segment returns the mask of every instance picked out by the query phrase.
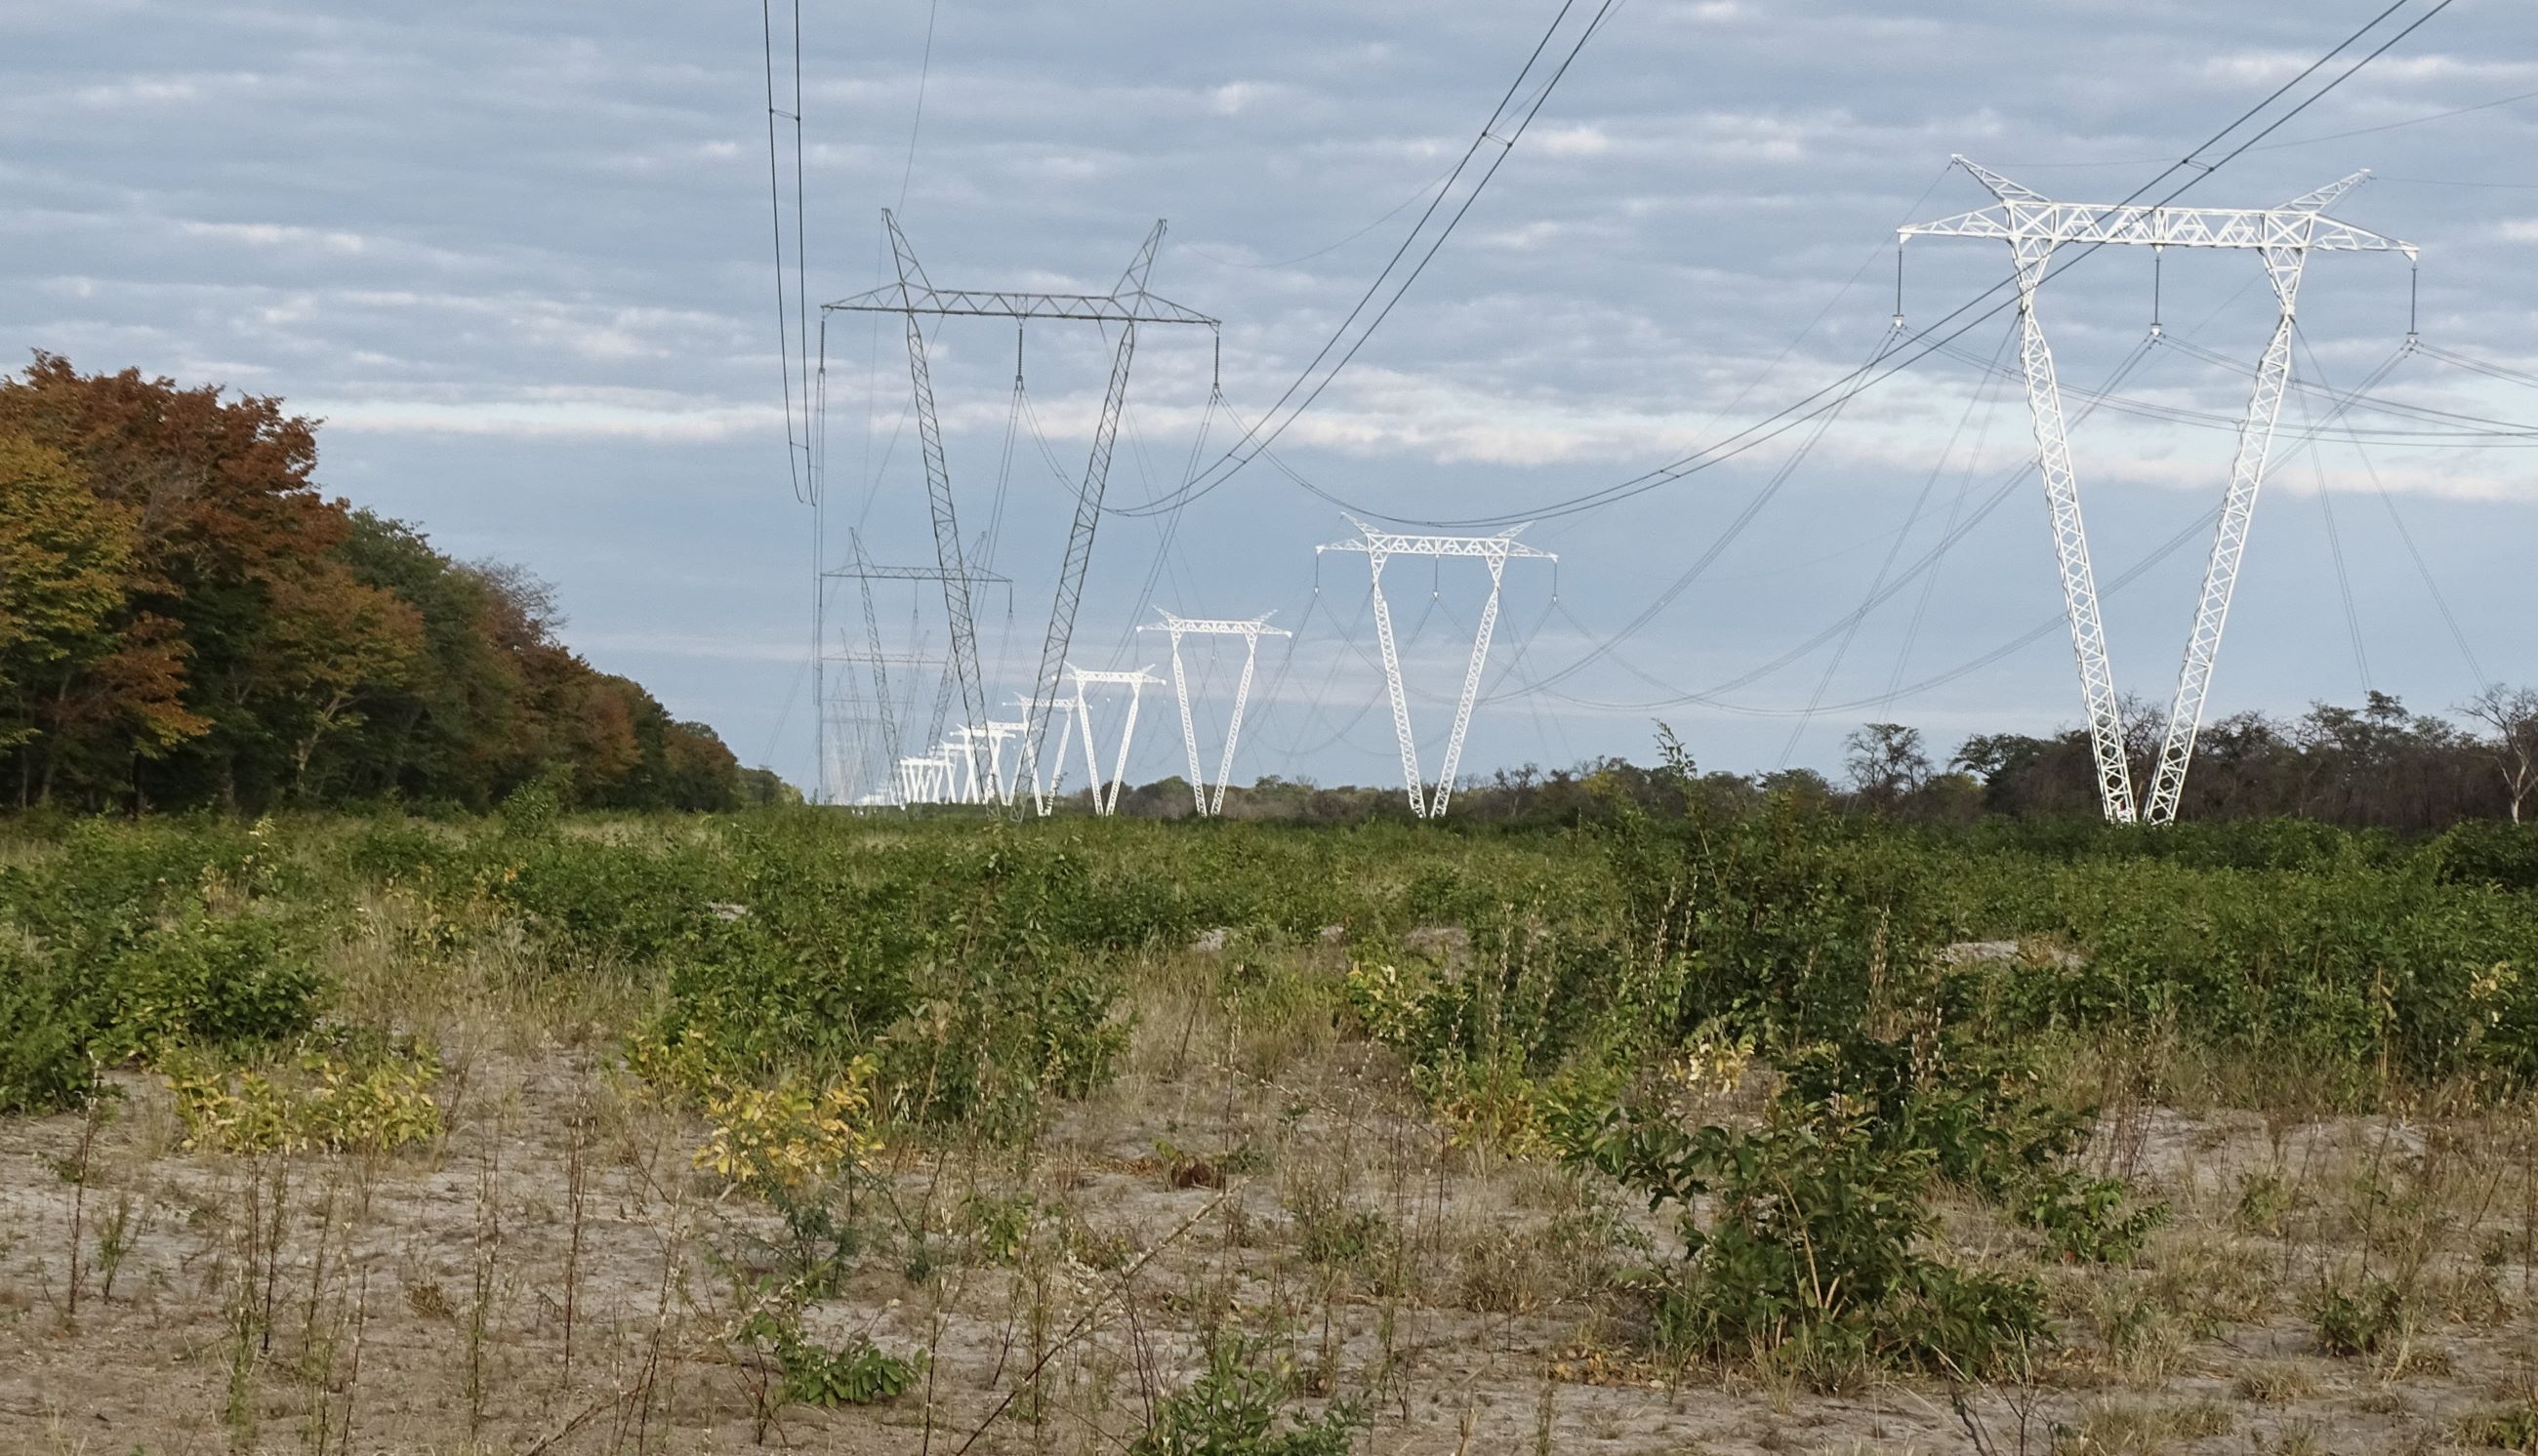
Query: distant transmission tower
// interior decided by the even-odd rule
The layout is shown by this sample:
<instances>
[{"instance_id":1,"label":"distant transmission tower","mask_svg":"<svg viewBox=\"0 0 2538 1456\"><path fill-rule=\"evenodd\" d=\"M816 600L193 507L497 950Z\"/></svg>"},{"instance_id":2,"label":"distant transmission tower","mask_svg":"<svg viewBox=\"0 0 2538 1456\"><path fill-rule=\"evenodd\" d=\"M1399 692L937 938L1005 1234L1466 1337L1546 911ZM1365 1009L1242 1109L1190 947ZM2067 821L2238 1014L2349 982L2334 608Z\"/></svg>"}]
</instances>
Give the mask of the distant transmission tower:
<instances>
[{"instance_id":1,"label":"distant transmission tower","mask_svg":"<svg viewBox=\"0 0 2538 1456\"><path fill-rule=\"evenodd\" d=\"M1427 818L1443 815L1452 790L1500 609L1503 574L1509 558L1557 559L1555 555L1522 545L1513 539L1522 525L1493 536L1406 535L1380 532L1352 516L1361 534L1357 540L1316 547L1316 552L1362 552L1369 558L1371 599L1409 804L1415 816ZM1410 717L1389 608L1381 584L1386 562L1396 556L1478 559L1488 566L1492 586L1476 632L1470 660L1438 776L1433 788L1425 788Z\"/></svg>"},{"instance_id":2,"label":"distant transmission tower","mask_svg":"<svg viewBox=\"0 0 2538 1456\"><path fill-rule=\"evenodd\" d=\"M1169 632L1173 686L1186 752L1196 813L1202 817L1220 816L1255 671L1258 640L1263 635L1292 636L1288 630L1267 626L1267 617L1242 620L1187 619L1162 611L1163 623L1141 625L1138 630ZM1217 778L1212 793L1203 772L1181 651L1182 638L1187 635L1240 636L1244 641L1245 657L1229 721Z\"/></svg>"},{"instance_id":3,"label":"distant transmission tower","mask_svg":"<svg viewBox=\"0 0 2538 1456\"><path fill-rule=\"evenodd\" d=\"M2414 258L2415 246L2327 217L2322 210L2370 175L2362 170L2269 210L2056 203L1960 156L1952 159L1999 198L1999 205L1899 230L1899 235L1981 236L2010 243L2017 273L2022 363L2051 517L2070 629L2082 682L2104 813L2110 823L2133 823L2136 807L2054 365L2034 304L2055 247L2067 243L2231 248L2258 251L2279 304L2278 322L2257 368L2152 789L2142 817L2153 825L2172 823L2191 757L2290 369L2297 292L2310 251L2396 251Z\"/></svg>"},{"instance_id":4,"label":"distant transmission tower","mask_svg":"<svg viewBox=\"0 0 2538 1456\"><path fill-rule=\"evenodd\" d=\"M1147 668L1133 671L1097 671L1081 669L1068 664L1066 670L1073 680L1074 692L1071 704L1082 742L1095 814L1108 817L1116 812L1127 761L1138 720L1143 687L1160 684ZM1084 690L1089 686L1124 686L1131 692L1111 773L1105 783L1097 761L1088 695ZM1043 802L1039 811L1045 813L1048 807ZM1053 776L1051 791L1056 790Z\"/></svg>"},{"instance_id":5,"label":"distant transmission tower","mask_svg":"<svg viewBox=\"0 0 2538 1456\"><path fill-rule=\"evenodd\" d=\"M891 213L882 214L896 260L898 283L823 306L828 311L890 312L902 316L940 575L951 625L953 668L966 725L982 733L986 710L967 570L929 373L922 318L950 316L1082 320L1120 325L1112 365L1061 566L1043 650L1026 717L1026 751L1035 757L1056 698L1097 530L1139 324L1198 325L1216 331L1220 321L1147 293L1147 280L1167 226L1159 219L1109 296L1080 296L1023 292L937 289L931 284Z\"/></svg>"},{"instance_id":6,"label":"distant transmission tower","mask_svg":"<svg viewBox=\"0 0 2538 1456\"><path fill-rule=\"evenodd\" d=\"M824 654L827 661L870 667L882 763L895 764L902 757L902 725L897 717L889 675L889 666L933 667L935 660L885 652L871 585L876 580L948 581L952 578L937 566L876 564L866 556L859 533L849 532L848 565L820 572L824 579L850 579L857 582L867 643L862 652L841 651ZM1005 586L1010 604L1011 578L973 567L958 572L965 596L976 584ZM828 725L825 716L819 726L824 762L828 752Z\"/></svg>"}]
</instances>

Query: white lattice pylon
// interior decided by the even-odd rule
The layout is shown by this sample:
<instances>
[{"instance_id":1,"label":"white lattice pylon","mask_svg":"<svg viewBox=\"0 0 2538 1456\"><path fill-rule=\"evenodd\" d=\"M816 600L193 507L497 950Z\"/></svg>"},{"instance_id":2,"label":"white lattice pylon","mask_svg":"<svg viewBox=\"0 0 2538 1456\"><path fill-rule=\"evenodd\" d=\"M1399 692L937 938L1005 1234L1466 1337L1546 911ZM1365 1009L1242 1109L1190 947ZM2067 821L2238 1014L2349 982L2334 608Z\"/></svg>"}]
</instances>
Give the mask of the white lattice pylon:
<instances>
[{"instance_id":1,"label":"white lattice pylon","mask_svg":"<svg viewBox=\"0 0 2538 1456\"><path fill-rule=\"evenodd\" d=\"M1409 804L1415 817L1441 817L1449 800L1480 687L1482 673L1500 610L1503 568L1510 558L1557 560L1556 556L1515 542L1522 525L1493 536L1406 535L1379 531L1351 516L1361 534L1357 540L1316 547L1316 552L1362 552L1369 558L1371 599ZM1431 790L1424 785L1388 605L1381 586L1385 562L1395 556L1479 559L1490 571L1491 587L1480 621L1437 781Z\"/></svg>"},{"instance_id":2,"label":"white lattice pylon","mask_svg":"<svg viewBox=\"0 0 2538 1456\"><path fill-rule=\"evenodd\" d=\"M2370 175L2359 171L2273 209L2235 209L2055 202L1958 156L1954 160L2000 200L1995 206L1899 230L1899 236L1935 235L1994 238L2012 245L2018 288L2021 357L2090 728L2103 810L2108 822L2132 823L2136 806L2054 367L2034 304L2054 249L2066 243L2244 249L2258 251L2279 303L2278 322L2257 369L2151 792L2142 817L2155 825L2172 822L2205 702L2290 368L2296 296L2310 251L2396 251L2414 257L2415 246L2328 217L2321 210Z\"/></svg>"},{"instance_id":3,"label":"white lattice pylon","mask_svg":"<svg viewBox=\"0 0 2538 1456\"><path fill-rule=\"evenodd\" d=\"M1008 807L1012 805L1021 768L1020 760L1029 756L1018 756L1015 775L1008 776L1004 760L1004 746L1009 739L1026 736L1026 720L990 720L984 723L982 735L987 747L988 762L985 790L997 804Z\"/></svg>"},{"instance_id":4,"label":"white lattice pylon","mask_svg":"<svg viewBox=\"0 0 2538 1456\"><path fill-rule=\"evenodd\" d=\"M903 802L908 804L949 802L953 771L952 761L948 754L938 753L933 755L905 758L900 761Z\"/></svg>"},{"instance_id":5,"label":"white lattice pylon","mask_svg":"<svg viewBox=\"0 0 2538 1456\"><path fill-rule=\"evenodd\" d=\"M1131 671L1096 671L1080 669L1070 663L1065 666L1074 686L1073 708L1091 787L1094 810L1099 816L1114 815L1139 715L1143 687L1161 684L1148 668ZM1105 784L1096 758L1089 700L1085 690L1090 686L1124 686L1130 690L1129 703L1111 772ZM1063 773L1062 763L1052 776L1052 795L1055 791L1055 778ZM1059 752L1062 756L1065 746L1062 738Z\"/></svg>"},{"instance_id":6,"label":"white lattice pylon","mask_svg":"<svg viewBox=\"0 0 2538 1456\"><path fill-rule=\"evenodd\" d=\"M1243 620L1188 619L1158 609L1164 622L1139 626L1139 630L1169 632L1172 677L1196 812L1202 818L1221 814L1255 670L1258 639L1263 635L1292 636L1288 630L1267 626L1267 617ZM1240 636L1244 642L1245 657L1228 726L1217 778L1211 792L1203 771L1180 647L1185 635Z\"/></svg>"}]
</instances>

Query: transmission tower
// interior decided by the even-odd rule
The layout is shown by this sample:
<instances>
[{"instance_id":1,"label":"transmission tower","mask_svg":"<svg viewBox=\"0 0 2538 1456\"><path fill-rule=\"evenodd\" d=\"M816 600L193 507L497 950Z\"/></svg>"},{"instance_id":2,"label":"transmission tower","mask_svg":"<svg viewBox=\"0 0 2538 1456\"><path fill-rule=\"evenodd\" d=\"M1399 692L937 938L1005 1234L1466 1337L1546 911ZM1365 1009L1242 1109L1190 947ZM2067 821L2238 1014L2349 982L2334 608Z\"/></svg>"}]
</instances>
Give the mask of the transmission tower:
<instances>
[{"instance_id":1,"label":"transmission tower","mask_svg":"<svg viewBox=\"0 0 2538 1456\"><path fill-rule=\"evenodd\" d=\"M824 579L851 579L857 583L865 629L866 646L862 652L843 651L827 654L828 662L859 663L870 667L883 763L896 763L901 758L902 727L894 711L895 698L890 688L890 665L932 667L938 660L885 652L872 590L873 581L942 581L950 578L939 566L877 564L867 557L858 532L849 531L848 565L820 572ZM960 572L964 595L977 585L1003 586L1010 597L1011 578L972 566ZM827 728L824 721L822 728L824 751Z\"/></svg>"},{"instance_id":2,"label":"transmission tower","mask_svg":"<svg viewBox=\"0 0 2538 1456\"><path fill-rule=\"evenodd\" d=\"M1169 632L1173 687L1178 708L1196 813L1203 818L1221 814L1256 665L1257 642L1262 635L1293 636L1287 629L1268 627L1266 617L1244 620L1187 619L1158 609L1164 621L1140 626L1138 630ZM1245 657L1227 730L1218 775L1212 794L1203 773L1181 651L1182 638L1187 635L1240 636L1243 640Z\"/></svg>"},{"instance_id":3,"label":"transmission tower","mask_svg":"<svg viewBox=\"0 0 2538 1456\"><path fill-rule=\"evenodd\" d=\"M1115 814L1130 749L1138 720L1143 687L1160 684L1148 668L1131 671L1092 671L1065 665L1075 690L1071 703L1082 743L1095 813L1103 817ZM1088 686L1124 686L1130 690L1129 702L1111 773L1105 783L1097 761L1088 695L1085 691ZM1050 791L1056 791L1054 775Z\"/></svg>"},{"instance_id":4,"label":"transmission tower","mask_svg":"<svg viewBox=\"0 0 2538 1456\"><path fill-rule=\"evenodd\" d=\"M1332 551L1365 553L1369 559L1371 599L1409 804L1415 817L1441 817L1450 798L1500 609L1503 569L1510 557L1557 560L1556 556L1515 542L1522 525L1493 536L1404 535L1378 531L1353 516L1360 539L1316 547L1317 554ZM1396 556L1479 559L1490 572L1491 588L1479 624L1438 778L1432 789L1424 787L1389 609L1381 584L1386 562Z\"/></svg>"},{"instance_id":5,"label":"transmission tower","mask_svg":"<svg viewBox=\"0 0 2538 1456\"><path fill-rule=\"evenodd\" d=\"M1010 741L1024 736L1027 724L1021 720L989 719L975 741L984 741L988 755L986 775L983 786L984 793L1000 806L1012 808L1023 768L1029 758L1028 754L1017 754L1013 773L1008 773L1005 759L1005 746Z\"/></svg>"},{"instance_id":6,"label":"transmission tower","mask_svg":"<svg viewBox=\"0 0 2538 1456\"><path fill-rule=\"evenodd\" d=\"M944 666L942 658L921 653L842 648L821 654L821 665L836 664L845 670L845 681L851 684L857 669L868 669L875 685L876 699L870 716L856 715L850 719L859 725L867 722L879 729L880 764L893 766L900 759L900 727L893 700L888 696L889 671L894 667L919 671ZM828 752L830 710L824 705L821 727L823 752ZM838 700L860 703L860 697L849 689ZM859 781L863 778L860 759L853 776ZM859 756L868 747L859 744Z\"/></svg>"},{"instance_id":7,"label":"transmission tower","mask_svg":"<svg viewBox=\"0 0 2538 1456\"><path fill-rule=\"evenodd\" d=\"M1036 749L1054 707L1092 550L1140 324L1198 325L1216 331L1220 321L1149 294L1146 284L1167 225L1159 219L1110 295L1100 296L939 289L930 283L891 213L882 214L896 262L897 284L824 305L824 310L887 312L902 315L939 567L952 628L953 672L968 725L982 724L985 710L965 561L930 380L921 318L954 316L1089 321L1119 326L1118 341L1060 569L1046 638L1026 716L1026 740Z\"/></svg>"},{"instance_id":8,"label":"transmission tower","mask_svg":"<svg viewBox=\"0 0 2538 1456\"><path fill-rule=\"evenodd\" d=\"M2269 210L2055 202L1961 157L1952 159L1997 197L1999 205L1899 230L1899 236L1932 235L1993 238L2010 243L2016 268L2022 364L2051 517L2070 629L2082 682L2104 813L2108 822L2133 823L2136 807L2053 362L2036 311L2036 298L2055 248L2065 242L2256 250L2279 303L2278 321L2255 375L2149 800L2141 816L2153 824L2172 823L2192 753L2290 369L2297 292L2310 251L2392 251L2415 257L2415 246L2325 216L2323 209L2370 175L2362 170Z\"/></svg>"}]
</instances>

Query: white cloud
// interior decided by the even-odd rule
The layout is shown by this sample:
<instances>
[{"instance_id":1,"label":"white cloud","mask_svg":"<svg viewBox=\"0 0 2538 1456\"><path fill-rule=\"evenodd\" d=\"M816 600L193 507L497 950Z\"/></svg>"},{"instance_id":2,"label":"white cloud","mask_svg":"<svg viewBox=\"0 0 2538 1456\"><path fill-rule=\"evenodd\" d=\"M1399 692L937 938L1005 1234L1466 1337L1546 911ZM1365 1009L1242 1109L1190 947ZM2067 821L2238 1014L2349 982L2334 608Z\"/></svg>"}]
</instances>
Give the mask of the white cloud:
<instances>
[{"instance_id":1,"label":"white cloud","mask_svg":"<svg viewBox=\"0 0 2538 1456\"><path fill-rule=\"evenodd\" d=\"M1600 128L1586 123L1540 128L1528 137L1542 152L1555 157L1582 157L1602 155L1612 150L1613 142L1610 136Z\"/></svg>"},{"instance_id":2,"label":"white cloud","mask_svg":"<svg viewBox=\"0 0 2538 1456\"><path fill-rule=\"evenodd\" d=\"M360 254L369 249L371 240L355 232L273 224L253 224L181 221L176 226L177 232L191 238L240 243L256 247L312 250L345 255Z\"/></svg>"},{"instance_id":3,"label":"white cloud","mask_svg":"<svg viewBox=\"0 0 2538 1456\"><path fill-rule=\"evenodd\" d=\"M545 398L434 399L299 397L292 400L293 408L324 419L327 430L372 434L429 434L692 443L781 431L783 419L779 405L711 403L666 400L635 402L604 394L574 395L561 393Z\"/></svg>"}]
</instances>

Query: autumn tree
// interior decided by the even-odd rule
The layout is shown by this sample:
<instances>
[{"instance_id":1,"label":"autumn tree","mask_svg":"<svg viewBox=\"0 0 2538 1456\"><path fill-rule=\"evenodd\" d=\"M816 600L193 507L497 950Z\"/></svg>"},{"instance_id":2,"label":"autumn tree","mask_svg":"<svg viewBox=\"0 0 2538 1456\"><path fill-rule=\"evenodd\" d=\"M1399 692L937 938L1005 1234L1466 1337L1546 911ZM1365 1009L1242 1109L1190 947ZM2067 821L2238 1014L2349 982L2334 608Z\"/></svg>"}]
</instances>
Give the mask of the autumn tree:
<instances>
[{"instance_id":1,"label":"autumn tree","mask_svg":"<svg viewBox=\"0 0 2538 1456\"><path fill-rule=\"evenodd\" d=\"M178 702L180 649L164 619L127 613L128 577L133 552L131 512L99 498L67 456L15 430L0 428L0 754L16 758L18 799L22 806L47 795L62 768L103 738L114 759L128 753L153 758L205 727Z\"/></svg>"},{"instance_id":2,"label":"autumn tree","mask_svg":"<svg viewBox=\"0 0 2538 1456\"><path fill-rule=\"evenodd\" d=\"M482 806L555 768L586 801L630 808L724 808L740 801L739 766L709 728L678 721L635 682L599 673L555 637L562 621L550 586L501 563L456 563L407 526L357 511L317 490L315 426L273 400L125 372L85 376L60 358L40 354L20 376L0 378L0 763L22 804L50 800L85 808L209 805L253 809L286 799L313 803L385 796Z\"/></svg>"}]
</instances>

